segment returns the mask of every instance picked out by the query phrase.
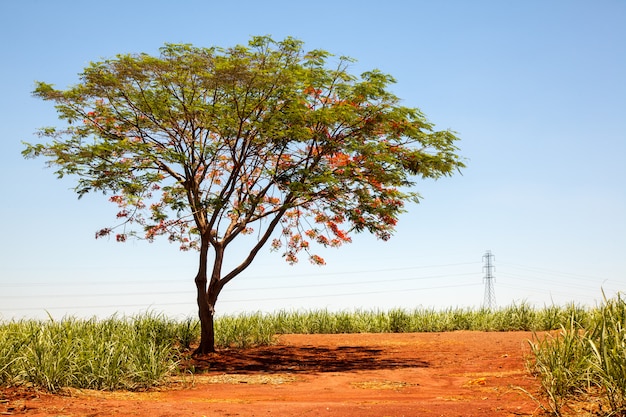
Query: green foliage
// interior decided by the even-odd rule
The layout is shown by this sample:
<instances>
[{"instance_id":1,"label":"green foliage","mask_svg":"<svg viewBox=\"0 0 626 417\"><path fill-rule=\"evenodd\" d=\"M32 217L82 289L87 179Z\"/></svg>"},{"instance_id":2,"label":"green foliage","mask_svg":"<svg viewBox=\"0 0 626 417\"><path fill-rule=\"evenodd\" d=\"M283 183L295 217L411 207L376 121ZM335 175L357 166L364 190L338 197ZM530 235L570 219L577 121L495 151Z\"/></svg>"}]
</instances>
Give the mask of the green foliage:
<instances>
[{"instance_id":1,"label":"green foliage","mask_svg":"<svg viewBox=\"0 0 626 417\"><path fill-rule=\"evenodd\" d=\"M572 310L568 324L563 326L557 334L535 339L531 344L534 359L529 366L540 378L543 389L548 399L547 408L559 416L567 405L583 394L592 394L598 391L602 393L602 398L611 410L611 415L626 415L626 302L619 294L615 299L605 300L603 305L591 311L587 318L581 319L581 310Z\"/></svg>"},{"instance_id":2,"label":"green foliage","mask_svg":"<svg viewBox=\"0 0 626 417\"><path fill-rule=\"evenodd\" d=\"M90 64L80 75L80 83L63 91L39 81L33 95L55 103L63 127L41 129L40 136L54 140L48 144L26 144L25 157L45 156L59 176L74 175L78 177L76 192L80 195L93 191L114 192L113 202L121 206L119 216L126 230L117 239L123 242L130 234L150 240L163 234L185 249L201 247L198 242L204 237L224 246L254 225L271 231L277 225L269 220L293 214L284 225L295 242L286 241L285 258L292 263L297 252L310 248L304 243L302 225L319 223L324 227L310 228L308 242L335 245L348 241L345 230L369 231L386 240L393 230L404 201L417 199L417 194L407 188L415 183L412 177L435 178L451 174L464 166L454 144L458 139L451 131L436 131L419 110L399 105L400 99L387 90L394 78L375 69L358 77L347 72L352 60L341 56L333 65L329 60L332 55L323 50L304 51L302 42L290 37L278 42L268 37L253 37L247 46L201 48L190 45L165 44L159 57L129 54ZM102 229L97 236L111 233L114 227Z\"/></svg>"},{"instance_id":3,"label":"green foliage","mask_svg":"<svg viewBox=\"0 0 626 417\"><path fill-rule=\"evenodd\" d=\"M411 188L417 179L450 176L465 166L456 146L457 136L451 131L437 131L419 110L400 105L400 99L388 90L394 78L375 69L356 76L348 72L352 59L341 57L332 63L330 53L320 50L304 51L302 42L290 37L279 42L267 37L253 37L247 46L199 48L191 45L165 44L158 58L145 54L128 54L91 64L81 73L79 83L62 91L45 82L38 82L33 95L54 104L63 126L42 128L39 133L49 144L25 144L24 157L44 157L59 177L76 176L78 197L91 192L111 193L110 201L119 207L115 225L96 231L96 238L114 233L118 243L134 237L151 241L160 236L179 244L181 250L199 249L198 299L203 339L200 350L206 353L213 349L211 312L223 287L251 264L261 248L270 242L272 250L280 250L287 263L295 263L303 251L314 265L326 262L312 251L313 244L336 247L351 241L350 233L367 231L386 241L390 238L407 201L418 201L419 194ZM248 249L230 271L222 271L226 249L235 240L247 237ZM208 264L208 252L213 250L213 269Z\"/></svg>"}]
</instances>

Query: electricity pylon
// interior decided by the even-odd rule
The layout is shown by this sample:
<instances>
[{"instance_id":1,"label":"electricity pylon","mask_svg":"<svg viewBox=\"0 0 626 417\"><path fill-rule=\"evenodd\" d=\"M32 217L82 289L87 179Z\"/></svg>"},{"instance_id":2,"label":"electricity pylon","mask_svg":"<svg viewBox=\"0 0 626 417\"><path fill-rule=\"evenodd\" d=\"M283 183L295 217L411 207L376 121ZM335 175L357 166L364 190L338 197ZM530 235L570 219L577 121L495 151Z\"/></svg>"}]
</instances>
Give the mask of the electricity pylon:
<instances>
[{"instance_id":1,"label":"electricity pylon","mask_svg":"<svg viewBox=\"0 0 626 417\"><path fill-rule=\"evenodd\" d=\"M496 304L494 286L495 277L493 275L493 271L495 268L493 264L493 260L496 259L489 249L483 256L483 259L485 263L483 267L485 274L484 278L485 288L483 304L483 308L491 310L496 308Z\"/></svg>"}]
</instances>

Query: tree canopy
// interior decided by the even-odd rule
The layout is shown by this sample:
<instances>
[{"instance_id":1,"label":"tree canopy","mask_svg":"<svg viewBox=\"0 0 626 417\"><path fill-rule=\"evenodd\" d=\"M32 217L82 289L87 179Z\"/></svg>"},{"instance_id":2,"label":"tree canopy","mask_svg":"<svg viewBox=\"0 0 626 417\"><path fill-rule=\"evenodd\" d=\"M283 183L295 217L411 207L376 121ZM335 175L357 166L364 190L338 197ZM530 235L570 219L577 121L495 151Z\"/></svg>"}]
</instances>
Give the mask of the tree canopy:
<instances>
[{"instance_id":1,"label":"tree canopy","mask_svg":"<svg viewBox=\"0 0 626 417\"><path fill-rule=\"evenodd\" d=\"M301 41L292 38L276 41L268 37L253 37L247 46L201 48L186 44L165 44L157 57L146 54L128 54L88 65L81 74L79 83L64 90L39 81L33 95L54 102L64 126L43 128L39 133L50 143L26 144L25 157L44 156L59 176L75 175L77 195L98 191L109 194L109 200L120 207L115 224L97 231L96 238L113 234L118 242L133 237L151 241L164 235L183 250L196 249L201 253L196 280L201 321L211 314L210 335L204 333L200 351L212 351L212 313L222 287L249 266L264 245L281 252L288 263L296 263L303 252L315 264L325 263L314 251L314 245L335 247L351 241L352 234L367 231L386 241L391 235L407 201L417 201L420 195L412 189L417 179L447 177L464 166L456 145L457 136L449 130L436 131L418 109L402 106L399 99L388 90L395 79L375 69L356 76L350 73L351 58L335 57L323 50L306 51ZM230 271L222 271L225 251L236 238L246 234L251 240L249 251Z\"/></svg>"}]
</instances>

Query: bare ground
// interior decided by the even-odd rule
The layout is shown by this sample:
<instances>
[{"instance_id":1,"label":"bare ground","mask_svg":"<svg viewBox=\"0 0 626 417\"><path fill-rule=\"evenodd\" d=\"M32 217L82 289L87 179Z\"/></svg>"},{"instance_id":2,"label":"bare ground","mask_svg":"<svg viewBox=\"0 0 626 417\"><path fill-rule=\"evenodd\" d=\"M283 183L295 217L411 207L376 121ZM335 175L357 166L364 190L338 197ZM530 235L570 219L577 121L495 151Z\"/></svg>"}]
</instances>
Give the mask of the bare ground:
<instances>
[{"instance_id":1,"label":"bare ground","mask_svg":"<svg viewBox=\"0 0 626 417\"><path fill-rule=\"evenodd\" d=\"M281 335L275 345L241 350L225 350L199 359L193 364L196 373L178 377L165 387L145 392L107 392L83 390L69 390L60 396L28 389L4 389L0 391L0 414L38 416L207 416L349 416L353 417L382 416L539 416L543 413L531 396L539 397L539 381L530 375L526 367L527 356L530 352L528 342L532 337L531 332L474 332L462 331L446 333L304 335Z\"/></svg>"}]
</instances>

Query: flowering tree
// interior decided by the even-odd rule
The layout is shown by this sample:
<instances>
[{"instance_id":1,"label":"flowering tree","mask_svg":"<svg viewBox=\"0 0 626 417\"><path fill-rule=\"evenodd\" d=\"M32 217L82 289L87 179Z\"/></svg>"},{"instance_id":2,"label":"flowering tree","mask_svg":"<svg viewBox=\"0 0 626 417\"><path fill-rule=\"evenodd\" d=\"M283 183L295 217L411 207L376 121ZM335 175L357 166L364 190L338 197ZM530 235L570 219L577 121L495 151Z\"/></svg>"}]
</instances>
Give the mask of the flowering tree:
<instances>
[{"instance_id":1,"label":"flowering tree","mask_svg":"<svg viewBox=\"0 0 626 417\"><path fill-rule=\"evenodd\" d=\"M33 95L55 103L63 128L42 128L39 135L52 140L47 144L26 144L25 157L44 156L59 176L76 175L78 197L95 190L110 194L109 200L119 207L116 224L96 232L96 237L113 235L121 243L132 237L149 240L164 236L184 250L199 250L199 265L195 280L202 338L196 354L214 351L213 317L218 296L226 284L247 268L264 245L281 252L286 261L294 264L303 253L316 265L325 261L313 252L313 245L337 247L350 241L353 233L367 231L387 241L406 202L418 200L418 194L410 190L415 178L436 178L454 173L463 166L455 145L457 138L451 131L435 131L418 109L399 106L399 99L387 90L394 78L374 69L357 77L348 72L351 60L342 56L329 68L329 53L320 50L304 51L302 42L289 38L279 42L267 37L253 37L248 45L225 49L166 44L157 58L146 54L126 55L88 65L77 85L61 91L46 83L38 82ZM248 234L249 249L232 270L223 270L224 260L231 242Z\"/></svg>"}]
</instances>

